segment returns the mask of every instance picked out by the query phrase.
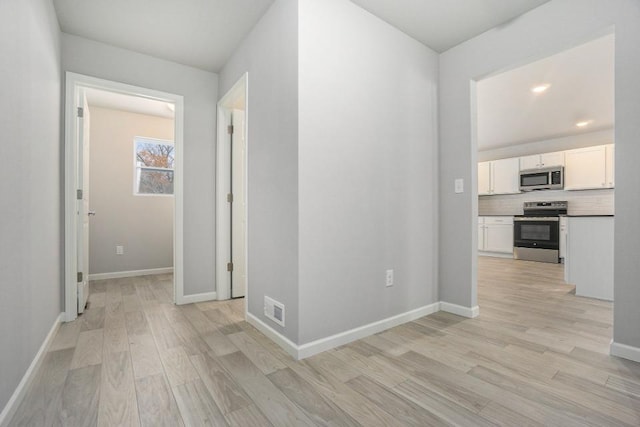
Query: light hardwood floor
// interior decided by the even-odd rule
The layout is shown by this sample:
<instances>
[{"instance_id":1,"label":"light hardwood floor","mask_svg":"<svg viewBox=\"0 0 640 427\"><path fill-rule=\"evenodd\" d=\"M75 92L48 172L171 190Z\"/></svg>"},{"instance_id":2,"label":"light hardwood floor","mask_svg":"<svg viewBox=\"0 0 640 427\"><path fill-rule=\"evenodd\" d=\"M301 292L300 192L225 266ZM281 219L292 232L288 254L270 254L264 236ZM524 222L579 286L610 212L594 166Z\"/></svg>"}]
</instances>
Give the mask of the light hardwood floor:
<instances>
[{"instance_id":1,"label":"light hardwood floor","mask_svg":"<svg viewBox=\"0 0 640 427\"><path fill-rule=\"evenodd\" d=\"M62 325L11 425L58 426L166 425L299 426L312 425L357 426L497 425L512 426L554 425L561 426L595 426L640 425L640 364L607 356L612 329L612 304L574 296L573 287L562 283L562 266L482 257L479 262L479 318L467 319L440 312L297 363L242 319L243 301L213 302L178 307L171 304L171 276L160 276L93 282L89 308L77 321Z\"/></svg>"}]
</instances>

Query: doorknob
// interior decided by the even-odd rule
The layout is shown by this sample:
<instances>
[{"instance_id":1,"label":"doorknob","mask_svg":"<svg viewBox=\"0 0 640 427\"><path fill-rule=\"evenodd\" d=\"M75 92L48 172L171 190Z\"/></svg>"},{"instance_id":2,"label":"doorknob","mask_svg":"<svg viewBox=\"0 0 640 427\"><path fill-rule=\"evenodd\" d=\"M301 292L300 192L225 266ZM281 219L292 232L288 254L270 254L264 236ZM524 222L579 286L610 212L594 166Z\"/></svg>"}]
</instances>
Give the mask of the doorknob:
<instances>
[{"instance_id":1,"label":"doorknob","mask_svg":"<svg viewBox=\"0 0 640 427\"><path fill-rule=\"evenodd\" d=\"M88 216L94 216L96 215L96 211L92 211L90 210L87 212Z\"/></svg>"}]
</instances>

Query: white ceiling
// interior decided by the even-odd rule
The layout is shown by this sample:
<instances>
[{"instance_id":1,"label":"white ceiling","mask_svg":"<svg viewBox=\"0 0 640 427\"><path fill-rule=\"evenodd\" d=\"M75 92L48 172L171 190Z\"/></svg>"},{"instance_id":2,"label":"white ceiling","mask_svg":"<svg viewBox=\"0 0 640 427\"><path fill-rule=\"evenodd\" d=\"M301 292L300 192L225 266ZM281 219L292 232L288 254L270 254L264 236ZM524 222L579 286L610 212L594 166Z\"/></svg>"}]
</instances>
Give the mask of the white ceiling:
<instances>
[{"instance_id":1,"label":"white ceiling","mask_svg":"<svg viewBox=\"0 0 640 427\"><path fill-rule=\"evenodd\" d=\"M167 118L174 118L174 111L170 109L167 103L150 99L105 91L97 89L90 88L85 90L87 101L90 107L100 107L131 112L136 113L162 117Z\"/></svg>"},{"instance_id":2,"label":"white ceiling","mask_svg":"<svg viewBox=\"0 0 640 427\"><path fill-rule=\"evenodd\" d=\"M275 0L111 0L105 1L53 0L61 28L63 32L217 73L243 39ZM549 0L350 0L435 50L441 52L498 25L502 24Z\"/></svg>"},{"instance_id":3,"label":"white ceiling","mask_svg":"<svg viewBox=\"0 0 640 427\"><path fill-rule=\"evenodd\" d=\"M442 52L462 42L470 39L492 28L505 23L522 14L550 0L351 0L351 1L438 52Z\"/></svg>"},{"instance_id":4,"label":"white ceiling","mask_svg":"<svg viewBox=\"0 0 640 427\"><path fill-rule=\"evenodd\" d=\"M535 62L480 81L477 85L478 127L478 149L485 150L535 141L589 132L614 127L614 35L609 35ZM540 84L550 84L549 90L539 94L532 93L531 88ZM579 128L575 123L587 120L593 120L587 127Z\"/></svg>"},{"instance_id":5,"label":"white ceiling","mask_svg":"<svg viewBox=\"0 0 640 427\"><path fill-rule=\"evenodd\" d=\"M53 0L61 28L63 32L83 37L168 60L210 71L217 72L224 64L234 50L271 5L274 0L107 0L103 1L89 0Z\"/></svg>"},{"instance_id":6,"label":"white ceiling","mask_svg":"<svg viewBox=\"0 0 640 427\"><path fill-rule=\"evenodd\" d=\"M609 36L539 61L478 82L478 146L482 150L613 127L613 36ZM62 31L214 72L220 69L240 42L275 0L115 0L103 1L53 0ZM505 23L549 0L350 0L437 51L444 51L491 28ZM89 97L92 105L173 118L165 103L99 91L91 91ZM539 95L532 94L529 88L540 83L552 84L548 91ZM589 127L577 128L574 124L579 120L594 120Z\"/></svg>"}]
</instances>

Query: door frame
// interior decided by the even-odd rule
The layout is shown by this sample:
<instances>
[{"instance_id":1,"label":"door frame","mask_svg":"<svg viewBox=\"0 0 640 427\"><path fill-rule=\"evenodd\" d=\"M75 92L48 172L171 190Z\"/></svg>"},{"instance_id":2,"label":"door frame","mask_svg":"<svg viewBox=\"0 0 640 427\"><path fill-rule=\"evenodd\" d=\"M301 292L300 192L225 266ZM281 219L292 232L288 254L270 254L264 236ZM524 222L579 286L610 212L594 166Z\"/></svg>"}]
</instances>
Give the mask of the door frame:
<instances>
[{"instance_id":1,"label":"door frame","mask_svg":"<svg viewBox=\"0 0 640 427\"><path fill-rule=\"evenodd\" d=\"M231 276L227 270L227 263L231 258L230 248L231 238L230 216L227 199L227 190L230 185L230 168L228 146L229 136L227 128L233 107L230 103L237 96L239 92L244 91L245 118L244 123L245 149L244 168L245 174L244 178L245 190L245 217L246 223L244 249L246 270L245 315L248 304L249 289L248 226L249 222L248 211L248 192L249 184L248 180L249 138L249 106L248 101L249 97L248 72L243 74L231 88L217 103L217 136L216 159L216 288L218 300L226 300L231 298Z\"/></svg>"},{"instance_id":2,"label":"door frame","mask_svg":"<svg viewBox=\"0 0 640 427\"><path fill-rule=\"evenodd\" d=\"M65 135L64 139L65 161L64 171L65 175L65 212L64 216L65 226L64 230L65 246L65 279L64 320L68 322L77 318L77 253L78 219L76 213L76 192L77 188L76 169L78 161L78 138L76 122L76 115L79 91L83 88L93 88L175 104L174 129L175 164L174 171L174 209L173 232L174 290L174 304L185 304L183 281L183 160L184 134L184 101L182 96L141 87L70 72L66 72L65 83Z\"/></svg>"}]
</instances>

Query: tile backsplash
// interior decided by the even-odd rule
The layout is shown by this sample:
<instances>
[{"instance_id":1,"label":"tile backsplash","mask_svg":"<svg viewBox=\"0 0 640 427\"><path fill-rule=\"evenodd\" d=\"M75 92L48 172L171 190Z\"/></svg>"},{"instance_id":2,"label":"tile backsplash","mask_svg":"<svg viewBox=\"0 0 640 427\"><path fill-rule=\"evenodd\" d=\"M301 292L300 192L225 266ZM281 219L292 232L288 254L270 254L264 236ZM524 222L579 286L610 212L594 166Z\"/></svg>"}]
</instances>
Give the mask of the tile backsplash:
<instances>
[{"instance_id":1,"label":"tile backsplash","mask_svg":"<svg viewBox=\"0 0 640 427\"><path fill-rule=\"evenodd\" d=\"M523 215L523 203L531 201L549 201L568 200L568 215L614 215L614 189L606 189L604 190L593 190L571 191L555 190L536 191L510 195L479 196L478 203L478 211L480 216L487 215Z\"/></svg>"}]
</instances>

